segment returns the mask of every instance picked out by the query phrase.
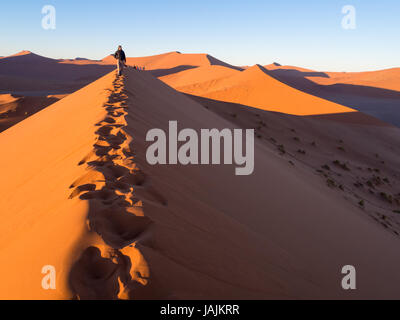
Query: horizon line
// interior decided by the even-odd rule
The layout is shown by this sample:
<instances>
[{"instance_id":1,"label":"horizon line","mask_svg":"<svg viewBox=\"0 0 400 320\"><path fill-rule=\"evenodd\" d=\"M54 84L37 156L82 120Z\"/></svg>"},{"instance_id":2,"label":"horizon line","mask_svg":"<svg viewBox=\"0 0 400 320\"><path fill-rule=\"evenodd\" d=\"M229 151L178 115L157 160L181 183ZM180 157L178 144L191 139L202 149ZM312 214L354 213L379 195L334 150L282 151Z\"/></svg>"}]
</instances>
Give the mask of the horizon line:
<instances>
[{"instance_id":1,"label":"horizon line","mask_svg":"<svg viewBox=\"0 0 400 320\"><path fill-rule=\"evenodd\" d=\"M373 69L358 71L341 71L325 69L318 69L311 67L299 65L291 64L283 64L277 61L269 62L271 63L239 64L241 65L231 63L224 60L220 59L213 55L205 52L185 52L178 50L172 50L174 51L169 51L140 56L127 56L127 58L141 58L154 56L173 53L183 54L190 55L188 54L199 55L208 55L223 62L231 65L235 67L249 67L257 65L265 66L274 64L278 64L283 67L295 67L299 68L308 69L312 71L324 72L347 73L354 73L375 72L395 69L399 69L400 66L395 66ZM42 57L51 59L56 60L71 60L82 59L90 61L101 61L106 58L112 54L107 55L102 58L98 59L80 56L79 55L73 58L70 57L68 58L53 57L34 52L30 50L24 49L13 54L7 55L0 55L0 58L6 58L14 56L26 52L37 55Z\"/></svg>"}]
</instances>

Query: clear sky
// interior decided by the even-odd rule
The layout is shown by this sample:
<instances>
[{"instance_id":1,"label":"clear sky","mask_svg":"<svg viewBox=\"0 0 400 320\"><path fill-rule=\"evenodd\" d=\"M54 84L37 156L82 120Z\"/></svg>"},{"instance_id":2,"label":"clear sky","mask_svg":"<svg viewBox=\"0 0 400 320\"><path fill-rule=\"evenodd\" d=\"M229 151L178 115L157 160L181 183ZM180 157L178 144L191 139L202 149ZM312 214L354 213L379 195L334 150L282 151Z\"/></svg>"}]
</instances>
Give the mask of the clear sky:
<instances>
[{"instance_id":1,"label":"clear sky","mask_svg":"<svg viewBox=\"0 0 400 320\"><path fill-rule=\"evenodd\" d=\"M122 44L128 56L142 56L174 51L186 53L208 53L229 63L239 65L267 64L276 62L327 71L352 71L373 70L400 66L400 0L277 0L273 1L267 0L148 0L144 1L130 0L109 1L99 0L15 0L0 2L0 55L10 55L22 50L29 50L41 55L56 58L69 58L82 57L100 59L115 51L118 44ZM42 28L42 7L48 4L56 7L56 30L46 30ZM346 5L353 5L356 10L356 28L348 30L342 28L342 8Z\"/></svg>"}]
</instances>

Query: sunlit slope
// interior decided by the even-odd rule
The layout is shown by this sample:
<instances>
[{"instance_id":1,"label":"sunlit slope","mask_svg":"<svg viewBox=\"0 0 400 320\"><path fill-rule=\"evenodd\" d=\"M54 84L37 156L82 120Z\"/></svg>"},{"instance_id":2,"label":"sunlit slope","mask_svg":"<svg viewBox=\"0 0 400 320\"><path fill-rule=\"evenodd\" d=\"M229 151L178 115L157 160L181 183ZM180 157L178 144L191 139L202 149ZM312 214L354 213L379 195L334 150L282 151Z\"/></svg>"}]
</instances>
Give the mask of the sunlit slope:
<instances>
[{"instance_id":1,"label":"sunlit slope","mask_svg":"<svg viewBox=\"0 0 400 320\"><path fill-rule=\"evenodd\" d=\"M204 66L195 68L172 74L158 78L170 86L175 88L184 86L200 84L206 82L213 81L215 82L224 78L230 77L235 75L240 74L240 71L226 67L215 65L210 66Z\"/></svg>"},{"instance_id":2,"label":"sunlit slope","mask_svg":"<svg viewBox=\"0 0 400 320\"><path fill-rule=\"evenodd\" d=\"M213 80L194 84L183 85L180 82L175 88L180 91L190 94L223 101L237 103L265 110L273 111L296 115L306 115L329 114L353 112L354 110L335 103L330 102L295 89L273 78L266 73L263 67L256 65L246 70L229 77L224 78L217 81ZM195 70L189 70L185 72L195 72Z\"/></svg>"},{"instance_id":3,"label":"sunlit slope","mask_svg":"<svg viewBox=\"0 0 400 320\"><path fill-rule=\"evenodd\" d=\"M79 243L84 243L83 233L86 229L86 222L87 203L68 199L71 191L69 187L76 178L84 172L84 168L78 164L93 144L95 124L105 116L105 111L101 107L106 100L108 94L106 90L111 84L115 73L111 73L77 92L58 102L0 134L0 147L2 154L0 158L0 173L1 177L0 190L0 220L0 261L1 273L0 299L56 299L71 298L67 278L70 266L75 256L73 252ZM45 265L51 265L57 268L57 290L44 290L40 284L44 275L40 273Z\"/></svg>"}]
</instances>

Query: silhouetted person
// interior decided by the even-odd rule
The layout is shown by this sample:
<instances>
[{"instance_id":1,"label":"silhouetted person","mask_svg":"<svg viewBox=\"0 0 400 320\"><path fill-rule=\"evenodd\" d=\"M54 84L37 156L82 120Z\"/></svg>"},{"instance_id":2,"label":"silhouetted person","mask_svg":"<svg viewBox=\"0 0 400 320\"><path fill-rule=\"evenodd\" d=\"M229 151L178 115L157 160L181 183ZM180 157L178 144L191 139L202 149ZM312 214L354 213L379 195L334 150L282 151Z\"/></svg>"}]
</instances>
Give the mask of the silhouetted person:
<instances>
[{"instance_id":1,"label":"silhouetted person","mask_svg":"<svg viewBox=\"0 0 400 320\"><path fill-rule=\"evenodd\" d=\"M119 46L117 51L116 51L114 55L115 59L117 59L117 63L118 75L121 76L122 74L123 69L126 63L126 56L123 50L122 51L122 46Z\"/></svg>"}]
</instances>

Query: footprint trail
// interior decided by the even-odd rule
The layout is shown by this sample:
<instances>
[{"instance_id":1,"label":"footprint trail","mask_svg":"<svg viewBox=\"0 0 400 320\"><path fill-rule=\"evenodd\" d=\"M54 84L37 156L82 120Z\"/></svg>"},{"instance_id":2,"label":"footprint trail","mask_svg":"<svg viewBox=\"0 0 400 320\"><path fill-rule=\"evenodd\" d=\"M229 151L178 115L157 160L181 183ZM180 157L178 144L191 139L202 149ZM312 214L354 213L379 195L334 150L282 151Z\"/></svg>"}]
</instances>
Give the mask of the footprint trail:
<instances>
[{"instance_id":1,"label":"footprint trail","mask_svg":"<svg viewBox=\"0 0 400 320\"><path fill-rule=\"evenodd\" d=\"M131 147L132 138L126 131L127 124L125 117L128 113L128 101L130 97L124 89L124 82L127 76L115 77L108 101L103 107L107 112L107 116L96 125L96 141L91 151L78 164L87 166L87 172L70 185L71 190L70 199L78 197L82 200L89 202L89 212L87 218L87 226L90 232L94 232L101 237L102 242L96 243L86 248L72 267L70 271L69 280L75 299L135 299L135 288L148 285L150 275L150 271L147 263L137 247L137 244L146 245L151 237L151 227L153 222L144 214L143 201L162 207L167 205L166 200L148 185L146 175L136 166L134 153Z\"/></svg>"}]
</instances>

